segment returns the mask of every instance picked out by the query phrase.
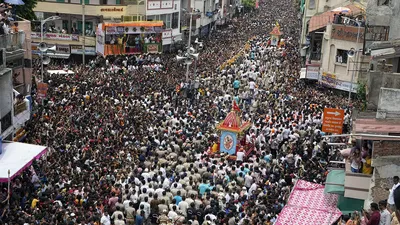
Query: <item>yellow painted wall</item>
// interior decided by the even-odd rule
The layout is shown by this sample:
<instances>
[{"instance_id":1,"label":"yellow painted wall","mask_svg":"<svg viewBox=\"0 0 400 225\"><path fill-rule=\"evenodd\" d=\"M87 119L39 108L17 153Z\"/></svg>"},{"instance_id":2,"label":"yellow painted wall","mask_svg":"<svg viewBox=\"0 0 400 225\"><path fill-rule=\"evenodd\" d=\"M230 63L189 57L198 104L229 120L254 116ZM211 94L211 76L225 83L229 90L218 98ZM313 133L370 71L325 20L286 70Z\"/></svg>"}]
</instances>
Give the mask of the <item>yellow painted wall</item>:
<instances>
[{"instance_id":1,"label":"yellow painted wall","mask_svg":"<svg viewBox=\"0 0 400 225\"><path fill-rule=\"evenodd\" d=\"M46 12L55 13L57 12L63 14L75 14L80 15L82 12L82 5L78 4L61 3L53 2L46 2L38 1L37 5L34 10L38 12ZM85 14L88 15L93 16L116 17L120 17L126 14L127 6L117 6L95 5L85 5Z\"/></svg>"}]
</instances>

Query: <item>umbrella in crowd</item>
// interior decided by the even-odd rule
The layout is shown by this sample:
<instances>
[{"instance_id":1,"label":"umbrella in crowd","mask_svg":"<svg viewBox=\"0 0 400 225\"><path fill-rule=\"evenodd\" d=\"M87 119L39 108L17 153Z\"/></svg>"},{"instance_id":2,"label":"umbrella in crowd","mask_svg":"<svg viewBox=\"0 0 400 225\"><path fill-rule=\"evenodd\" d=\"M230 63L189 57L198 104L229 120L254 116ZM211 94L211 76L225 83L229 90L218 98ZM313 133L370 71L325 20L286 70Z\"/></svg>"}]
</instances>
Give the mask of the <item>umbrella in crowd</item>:
<instances>
[{"instance_id":1,"label":"umbrella in crowd","mask_svg":"<svg viewBox=\"0 0 400 225\"><path fill-rule=\"evenodd\" d=\"M12 5L24 5L25 4L23 0L4 0L4 2L9 4Z\"/></svg>"},{"instance_id":2,"label":"umbrella in crowd","mask_svg":"<svg viewBox=\"0 0 400 225\"><path fill-rule=\"evenodd\" d=\"M336 8L330 11L333 11L331 12L346 13L350 13L351 11L349 8L345 7L340 7Z\"/></svg>"}]
</instances>

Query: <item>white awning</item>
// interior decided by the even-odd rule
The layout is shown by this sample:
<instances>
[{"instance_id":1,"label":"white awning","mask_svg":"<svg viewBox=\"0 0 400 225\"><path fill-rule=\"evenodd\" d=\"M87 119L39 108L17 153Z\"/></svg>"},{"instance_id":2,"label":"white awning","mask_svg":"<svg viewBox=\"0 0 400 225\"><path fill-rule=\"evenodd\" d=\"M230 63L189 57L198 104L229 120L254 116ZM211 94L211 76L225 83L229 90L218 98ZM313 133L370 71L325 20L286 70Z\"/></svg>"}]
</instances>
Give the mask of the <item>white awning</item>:
<instances>
[{"instance_id":1,"label":"white awning","mask_svg":"<svg viewBox=\"0 0 400 225\"><path fill-rule=\"evenodd\" d=\"M70 54L66 54L54 53L45 53L44 55L49 57L52 58L64 59L68 59L70 56Z\"/></svg>"},{"instance_id":2,"label":"white awning","mask_svg":"<svg viewBox=\"0 0 400 225\"><path fill-rule=\"evenodd\" d=\"M387 56L395 54L396 52L395 48L384 48L386 49L371 50L371 56L374 57L379 57L384 56L388 55Z\"/></svg>"},{"instance_id":3,"label":"white awning","mask_svg":"<svg viewBox=\"0 0 400 225\"><path fill-rule=\"evenodd\" d=\"M47 73L51 74L49 75L55 74L70 75L74 75L74 72L71 70L66 71L62 70L48 70Z\"/></svg>"},{"instance_id":4,"label":"white awning","mask_svg":"<svg viewBox=\"0 0 400 225\"><path fill-rule=\"evenodd\" d=\"M3 150L1 155L0 153L0 182L8 182L8 170L10 170L10 178L13 179L22 172L28 167L32 164L33 160L38 159L47 152L47 147L43 146L28 144L17 142L7 143L3 142L2 146Z\"/></svg>"}]
</instances>

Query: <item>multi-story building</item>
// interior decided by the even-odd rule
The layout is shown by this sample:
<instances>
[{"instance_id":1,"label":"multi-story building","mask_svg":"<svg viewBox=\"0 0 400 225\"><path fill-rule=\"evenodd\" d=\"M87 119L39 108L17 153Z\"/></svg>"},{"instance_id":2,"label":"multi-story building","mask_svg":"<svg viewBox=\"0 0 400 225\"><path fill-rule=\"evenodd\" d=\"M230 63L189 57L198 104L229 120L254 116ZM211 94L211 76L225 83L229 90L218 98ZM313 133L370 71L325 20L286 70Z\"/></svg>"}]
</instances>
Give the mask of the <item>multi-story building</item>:
<instances>
[{"instance_id":1,"label":"multi-story building","mask_svg":"<svg viewBox=\"0 0 400 225\"><path fill-rule=\"evenodd\" d=\"M57 54L52 57L68 57L69 54L74 55L82 54L82 45L84 41L86 55L95 55L96 35L96 28L99 23L110 22L116 23L120 22L143 21L164 21L165 27L163 34L163 44L166 48L175 40L181 39L180 24L180 1L168 0L85 0L83 7L81 0L50 0L46 1L39 1L35 9L37 16L42 19L57 15L62 19L46 23L45 27L46 33L44 36L45 41L49 46L56 45ZM37 22L36 31L32 34L35 47L40 41L40 22ZM85 15L85 35L81 34L83 29L82 24L83 19L82 17L83 11Z\"/></svg>"},{"instance_id":2,"label":"multi-story building","mask_svg":"<svg viewBox=\"0 0 400 225\"><path fill-rule=\"evenodd\" d=\"M398 22L400 19L400 2L392 0L383 1L379 0L369 0L367 8L367 19L368 25L366 31L365 52L371 56L371 61L370 70L367 77L363 78L365 79L368 92L368 109L377 110L379 103L379 96L382 88L389 88L400 89L400 25Z\"/></svg>"},{"instance_id":3,"label":"multi-story building","mask_svg":"<svg viewBox=\"0 0 400 225\"><path fill-rule=\"evenodd\" d=\"M182 14L182 29L184 32L184 38L188 37L188 33L190 25L190 16L186 12L190 12L193 10L199 11L198 15L193 17L192 22L192 35L202 38L208 35L211 31L216 25L222 25L229 21L233 16L235 12L235 9L240 7L242 1L226 0L206 0L202 1L194 0L183 0L182 3L182 8L184 12Z\"/></svg>"},{"instance_id":4,"label":"multi-story building","mask_svg":"<svg viewBox=\"0 0 400 225\"><path fill-rule=\"evenodd\" d=\"M31 87L31 52L26 50L30 49L30 21L17 21L13 23L18 23L18 31L14 30L8 34L0 35L0 135L3 140L16 140L15 137L16 133L23 133L21 130L25 123L30 117L30 110L29 97L24 97L28 94L29 95Z\"/></svg>"},{"instance_id":5,"label":"multi-story building","mask_svg":"<svg viewBox=\"0 0 400 225\"><path fill-rule=\"evenodd\" d=\"M365 20L365 8L363 1L351 1L351 2L340 0L332 1L306 0L304 5L303 28L301 39L303 62L305 74L305 78L316 80L325 85L331 88L346 91L352 90L355 93L357 89L357 79L363 72L366 73L369 62L369 58L363 55Z\"/></svg>"},{"instance_id":6,"label":"multi-story building","mask_svg":"<svg viewBox=\"0 0 400 225\"><path fill-rule=\"evenodd\" d=\"M364 28L364 45L362 50L365 55L371 59L368 68L368 72L360 74L358 80L361 85L365 85L366 98L366 102L367 107L353 114L353 119L352 138L357 140L357 147L362 150L371 150L371 165L374 169L371 175L353 173L349 170L350 164L350 160L346 160L346 170L343 174L344 178L343 188L345 197L355 198L364 201L364 208L367 208L371 202L377 202L388 199L389 191L393 185L393 177L398 175L400 168L399 154L400 156L400 141L399 135L400 123L400 104L398 100L400 97L400 69L399 65L400 61L400 25L398 22L400 18L400 2L393 0L369 0L366 9L366 24Z\"/></svg>"}]
</instances>

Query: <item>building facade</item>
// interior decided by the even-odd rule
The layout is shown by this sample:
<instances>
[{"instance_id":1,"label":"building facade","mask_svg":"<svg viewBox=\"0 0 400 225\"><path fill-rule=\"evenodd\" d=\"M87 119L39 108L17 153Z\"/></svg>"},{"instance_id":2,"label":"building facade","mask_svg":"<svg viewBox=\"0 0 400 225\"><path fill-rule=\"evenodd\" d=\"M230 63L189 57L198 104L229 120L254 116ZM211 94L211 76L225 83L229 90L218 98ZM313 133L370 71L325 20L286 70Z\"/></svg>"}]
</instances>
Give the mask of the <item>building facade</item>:
<instances>
[{"instance_id":1,"label":"building facade","mask_svg":"<svg viewBox=\"0 0 400 225\"><path fill-rule=\"evenodd\" d=\"M354 94L357 90L357 80L361 73L367 73L368 61L368 57L364 57L363 53L365 24L365 8L363 1L345 1L341 0L333 1L306 0L301 8L303 12L303 26L302 35L300 41L303 64L304 78L318 81L325 86L343 91L348 91L351 89Z\"/></svg>"},{"instance_id":2,"label":"building facade","mask_svg":"<svg viewBox=\"0 0 400 225\"><path fill-rule=\"evenodd\" d=\"M61 19L46 23L45 29L44 41L51 47L56 45L57 53L60 53L56 57L64 58L75 55L82 55L82 45L85 44L85 55L96 55L95 47L96 43L96 29L98 24L106 22L116 23L121 22L144 21L154 21L159 20L163 21L165 25L165 29L163 33L163 43L167 48L172 42L172 40L181 39L180 22L180 1L168 0L170 1L140 0L85 0L83 7L81 0L51 0L47 1L39 1L35 9L38 18L43 20L51 16L58 15ZM37 21L35 29L36 32L32 32L33 38L33 52L37 51L36 45L40 42L40 21ZM83 19L81 15L85 12L85 34L82 34L83 28L82 23Z\"/></svg>"},{"instance_id":3,"label":"building facade","mask_svg":"<svg viewBox=\"0 0 400 225\"><path fill-rule=\"evenodd\" d=\"M368 25L366 31L365 51L371 58L370 70L365 80L367 92L367 107L371 110L377 110L381 88L385 88L400 89L400 25L398 22L400 19L400 2L392 0L385 1L379 0L369 0L366 13L367 13L367 23Z\"/></svg>"},{"instance_id":4,"label":"building facade","mask_svg":"<svg viewBox=\"0 0 400 225\"><path fill-rule=\"evenodd\" d=\"M25 135L21 129L30 118L30 113L29 94L32 86L31 71L31 52L26 50L30 48L30 40L29 36L30 28L30 21L15 21L14 24L18 23L19 30L14 30L8 34L0 35L0 133L1 139L11 141L20 139L15 137L19 134ZM22 30L28 30L27 34Z\"/></svg>"}]
</instances>

